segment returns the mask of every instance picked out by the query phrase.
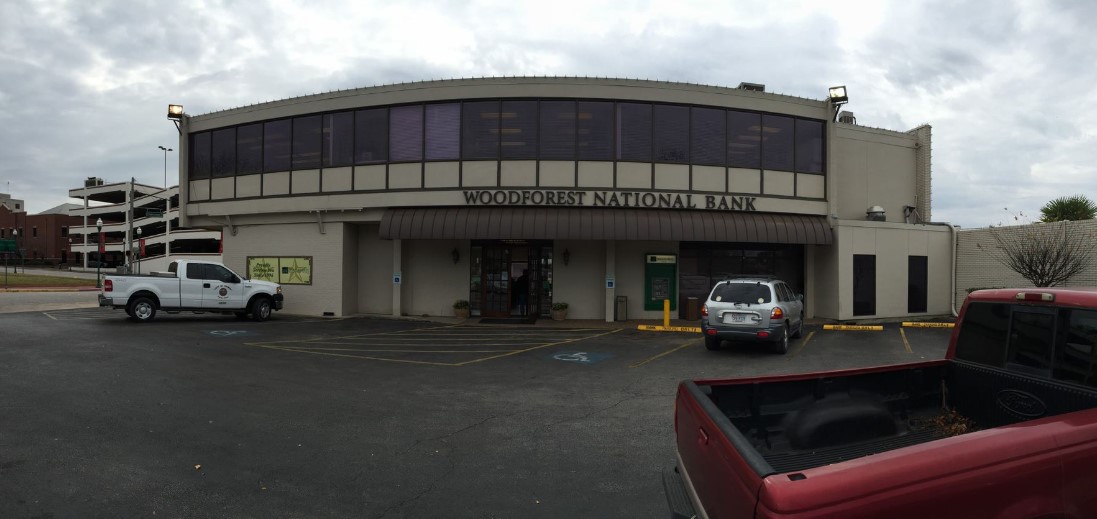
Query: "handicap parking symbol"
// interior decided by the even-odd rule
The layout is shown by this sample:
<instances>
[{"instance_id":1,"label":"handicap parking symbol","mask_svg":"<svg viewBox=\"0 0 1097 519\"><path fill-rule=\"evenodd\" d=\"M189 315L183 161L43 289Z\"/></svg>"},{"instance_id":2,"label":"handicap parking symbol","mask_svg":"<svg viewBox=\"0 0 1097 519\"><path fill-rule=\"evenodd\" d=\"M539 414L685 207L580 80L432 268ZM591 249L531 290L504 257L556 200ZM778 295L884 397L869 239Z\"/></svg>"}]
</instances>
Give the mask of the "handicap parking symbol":
<instances>
[{"instance_id":1,"label":"handicap parking symbol","mask_svg":"<svg viewBox=\"0 0 1097 519\"><path fill-rule=\"evenodd\" d=\"M588 365L596 363L611 357L611 355L602 353L578 352L565 352L552 355L553 359L566 362Z\"/></svg>"},{"instance_id":2,"label":"handicap parking symbol","mask_svg":"<svg viewBox=\"0 0 1097 519\"><path fill-rule=\"evenodd\" d=\"M247 334L247 331L241 330L214 330L207 332L211 335L222 337L230 337L230 336Z\"/></svg>"}]
</instances>

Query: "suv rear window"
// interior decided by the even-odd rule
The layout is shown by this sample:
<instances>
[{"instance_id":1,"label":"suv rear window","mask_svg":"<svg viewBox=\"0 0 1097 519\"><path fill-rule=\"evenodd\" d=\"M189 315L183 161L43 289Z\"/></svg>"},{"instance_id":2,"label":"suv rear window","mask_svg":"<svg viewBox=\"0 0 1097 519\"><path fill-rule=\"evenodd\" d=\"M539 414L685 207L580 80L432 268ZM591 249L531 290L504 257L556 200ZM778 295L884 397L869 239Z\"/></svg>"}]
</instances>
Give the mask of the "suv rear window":
<instances>
[{"instance_id":1,"label":"suv rear window","mask_svg":"<svg viewBox=\"0 0 1097 519\"><path fill-rule=\"evenodd\" d=\"M754 283L724 283L716 286L710 296L710 300L720 302L740 302L754 304L770 303L772 301L770 288L767 285Z\"/></svg>"}]
</instances>

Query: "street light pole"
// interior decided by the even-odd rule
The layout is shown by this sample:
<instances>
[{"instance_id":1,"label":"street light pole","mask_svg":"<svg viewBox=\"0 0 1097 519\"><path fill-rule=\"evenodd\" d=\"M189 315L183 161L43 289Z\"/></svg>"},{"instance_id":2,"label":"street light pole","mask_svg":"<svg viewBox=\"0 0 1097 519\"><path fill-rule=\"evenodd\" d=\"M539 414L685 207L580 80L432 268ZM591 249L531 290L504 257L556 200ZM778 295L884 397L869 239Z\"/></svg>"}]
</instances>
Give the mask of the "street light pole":
<instances>
[{"instance_id":1,"label":"street light pole","mask_svg":"<svg viewBox=\"0 0 1097 519\"><path fill-rule=\"evenodd\" d=\"M158 146L158 148L164 152L164 189L166 190L168 186L167 181L167 168L166 170L167 153L174 150L170 148L166 148L163 146Z\"/></svg>"},{"instance_id":2,"label":"street light pole","mask_svg":"<svg viewBox=\"0 0 1097 519\"><path fill-rule=\"evenodd\" d=\"M104 247L102 232L103 221L99 217L96 222L97 232L98 230L97 242L99 250L97 257L98 260L96 264L97 268L97 281L96 288L102 288L100 276L100 272Z\"/></svg>"},{"instance_id":3,"label":"street light pole","mask_svg":"<svg viewBox=\"0 0 1097 519\"><path fill-rule=\"evenodd\" d=\"M134 247L134 251L137 261L137 273L141 275L141 256L140 247L142 232L142 228L138 227L136 230L138 241L138 246Z\"/></svg>"},{"instance_id":4,"label":"street light pole","mask_svg":"<svg viewBox=\"0 0 1097 519\"><path fill-rule=\"evenodd\" d=\"M18 229L12 229L12 233L15 244L16 252L19 253L18 239L19 231ZM13 265L13 269L16 274L18 274L18 265ZM24 275L25 273L25 266L24 268ZM22 256L20 253L20 259Z\"/></svg>"}]
</instances>

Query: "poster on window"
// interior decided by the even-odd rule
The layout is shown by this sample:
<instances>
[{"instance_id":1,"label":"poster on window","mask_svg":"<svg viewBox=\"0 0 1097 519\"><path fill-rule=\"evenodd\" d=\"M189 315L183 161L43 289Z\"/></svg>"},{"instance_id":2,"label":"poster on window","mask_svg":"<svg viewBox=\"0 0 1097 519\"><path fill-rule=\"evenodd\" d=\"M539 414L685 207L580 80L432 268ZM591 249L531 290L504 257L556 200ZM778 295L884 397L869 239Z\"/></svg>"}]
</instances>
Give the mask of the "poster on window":
<instances>
[{"instance_id":1,"label":"poster on window","mask_svg":"<svg viewBox=\"0 0 1097 519\"><path fill-rule=\"evenodd\" d=\"M247 278L268 281L286 285L311 285L312 257L247 257Z\"/></svg>"}]
</instances>

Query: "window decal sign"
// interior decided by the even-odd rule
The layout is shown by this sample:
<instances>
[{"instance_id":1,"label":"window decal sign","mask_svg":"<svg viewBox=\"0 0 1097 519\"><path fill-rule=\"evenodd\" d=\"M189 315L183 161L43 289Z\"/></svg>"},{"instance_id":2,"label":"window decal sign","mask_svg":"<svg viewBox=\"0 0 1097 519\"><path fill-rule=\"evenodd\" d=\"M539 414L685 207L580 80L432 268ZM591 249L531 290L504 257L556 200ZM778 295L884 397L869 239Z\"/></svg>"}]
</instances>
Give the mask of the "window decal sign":
<instances>
[{"instance_id":1,"label":"window decal sign","mask_svg":"<svg viewBox=\"0 0 1097 519\"><path fill-rule=\"evenodd\" d=\"M311 285L312 257L256 257L248 256L247 261L247 278L252 279L269 281L285 285Z\"/></svg>"}]
</instances>

